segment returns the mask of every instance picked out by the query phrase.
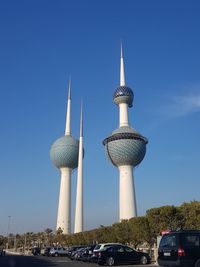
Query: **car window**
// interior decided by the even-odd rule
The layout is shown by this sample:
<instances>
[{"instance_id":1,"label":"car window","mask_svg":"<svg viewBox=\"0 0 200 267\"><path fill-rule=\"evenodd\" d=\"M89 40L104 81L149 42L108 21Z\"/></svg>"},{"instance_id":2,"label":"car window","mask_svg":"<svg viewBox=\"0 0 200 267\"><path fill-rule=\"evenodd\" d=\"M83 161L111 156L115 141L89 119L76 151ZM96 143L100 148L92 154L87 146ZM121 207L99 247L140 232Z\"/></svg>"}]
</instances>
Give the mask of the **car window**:
<instances>
[{"instance_id":1,"label":"car window","mask_svg":"<svg viewBox=\"0 0 200 267\"><path fill-rule=\"evenodd\" d=\"M164 236L163 236L160 243L160 247L175 247L177 246L177 242L176 237L175 235L166 235Z\"/></svg>"},{"instance_id":2,"label":"car window","mask_svg":"<svg viewBox=\"0 0 200 267\"><path fill-rule=\"evenodd\" d=\"M133 249L128 247L125 247L125 251L128 252L133 252Z\"/></svg>"},{"instance_id":3,"label":"car window","mask_svg":"<svg viewBox=\"0 0 200 267\"><path fill-rule=\"evenodd\" d=\"M124 252L124 248L120 246L116 248L116 251L119 252Z\"/></svg>"},{"instance_id":4,"label":"car window","mask_svg":"<svg viewBox=\"0 0 200 267\"><path fill-rule=\"evenodd\" d=\"M96 250L100 249L101 246L100 245L96 245L94 249Z\"/></svg>"},{"instance_id":5,"label":"car window","mask_svg":"<svg viewBox=\"0 0 200 267\"><path fill-rule=\"evenodd\" d=\"M104 249L108 249L106 248L113 246L110 244L106 245L104 245Z\"/></svg>"},{"instance_id":6,"label":"car window","mask_svg":"<svg viewBox=\"0 0 200 267\"><path fill-rule=\"evenodd\" d=\"M183 236L183 243L184 247L199 247L200 243L200 236L198 235L196 235L192 234L194 235L188 234L184 235Z\"/></svg>"},{"instance_id":7,"label":"car window","mask_svg":"<svg viewBox=\"0 0 200 267\"><path fill-rule=\"evenodd\" d=\"M108 247L106 250L109 252L114 252L114 248L112 247Z\"/></svg>"}]
</instances>

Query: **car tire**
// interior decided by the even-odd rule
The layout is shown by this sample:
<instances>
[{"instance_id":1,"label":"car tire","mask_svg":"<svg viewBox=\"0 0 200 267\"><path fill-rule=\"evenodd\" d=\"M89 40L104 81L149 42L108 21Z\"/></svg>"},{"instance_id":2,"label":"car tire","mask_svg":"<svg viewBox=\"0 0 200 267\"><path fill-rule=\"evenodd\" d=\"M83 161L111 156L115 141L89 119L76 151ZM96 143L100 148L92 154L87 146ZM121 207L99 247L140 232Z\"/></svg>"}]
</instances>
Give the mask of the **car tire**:
<instances>
[{"instance_id":1,"label":"car tire","mask_svg":"<svg viewBox=\"0 0 200 267\"><path fill-rule=\"evenodd\" d=\"M147 257L143 255L140 259L140 264L143 265L147 264L148 262L148 261Z\"/></svg>"},{"instance_id":2,"label":"car tire","mask_svg":"<svg viewBox=\"0 0 200 267\"><path fill-rule=\"evenodd\" d=\"M115 261L113 257L108 257L106 260L106 264L109 266L113 266L115 263Z\"/></svg>"},{"instance_id":3,"label":"car tire","mask_svg":"<svg viewBox=\"0 0 200 267\"><path fill-rule=\"evenodd\" d=\"M55 257L58 257L58 253L55 253Z\"/></svg>"},{"instance_id":4,"label":"car tire","mask_svg":"<svg viewBox=\"0 0 200 267\"><path fill-rule=\"evenodd\" d=\"M194 267L200 267L200 259L199 259L195 262Z\"/></svg>"}]
</instances>

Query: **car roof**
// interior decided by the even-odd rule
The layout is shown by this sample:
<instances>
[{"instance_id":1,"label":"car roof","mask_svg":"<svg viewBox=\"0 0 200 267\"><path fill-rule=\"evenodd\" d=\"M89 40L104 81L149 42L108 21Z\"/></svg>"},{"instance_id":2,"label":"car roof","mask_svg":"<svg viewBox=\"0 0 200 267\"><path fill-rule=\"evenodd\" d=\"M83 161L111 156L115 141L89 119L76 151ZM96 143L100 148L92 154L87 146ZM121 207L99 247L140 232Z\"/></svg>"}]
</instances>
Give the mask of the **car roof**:
<instances>
[{"instance_id":1,"label":"car roof","mask_svg":"<svg viewBox=\"0 0 200 267\"><path fill-rule=\"evenodd\" d=\"M180 230L176 231L171 231L168 233L163 234L165 235L173 234L188 233L199 233L200 235L200 230Z\"/></svg>"},{"instance_id":2,"label":"car roof","mask_svg":"<svg viewBox=\"0 0 200 267\"><path fill-rule=\"evenodd\" d=\"M122 245L119 243L98 243L100 244L96 244L96 246L101 245L101 246L104 245L116 245L114 244L118 245Z\"/></svg>"}]
</instances>

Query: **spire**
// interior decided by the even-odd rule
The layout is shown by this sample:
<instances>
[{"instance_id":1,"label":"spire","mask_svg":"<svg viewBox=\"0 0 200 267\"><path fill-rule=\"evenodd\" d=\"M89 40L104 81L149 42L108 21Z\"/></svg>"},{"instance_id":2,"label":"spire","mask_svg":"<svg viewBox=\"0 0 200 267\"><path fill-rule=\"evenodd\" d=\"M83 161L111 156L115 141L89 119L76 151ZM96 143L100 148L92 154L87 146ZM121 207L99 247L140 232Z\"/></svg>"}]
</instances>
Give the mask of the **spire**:
<instances>
[{"instance_id":1,"label":"spire","mask_svg":"<svg viewBox=\"0 0 200 267\"><path fill-rule=\"evenodd\" d=\"M83 137L83 104L81 100L81 107L80 120L80 137Z\"/></svg>"},{"instance_id":2,"label":"spire","mask_svg":"<svg viewBox=\"0 0 200 267\"><path fill-rule=\"evenodd\" d=\"M125 82L124 67L123 52L122 45L122 41L121 43L121 50L120 65L120 86L125 86Z\"/></svg>"},{"instance_id":3,"label":"spire","mask_svg":"<svg viewBox=\"0 0 200 267\"><path fill-rule=\"evenodd\" d=\"M71 105L71 80L70 78L69 83L68 96L67 107L66 122L65 135L71 135L70 121Z\"/></svg>"}]
</instances>

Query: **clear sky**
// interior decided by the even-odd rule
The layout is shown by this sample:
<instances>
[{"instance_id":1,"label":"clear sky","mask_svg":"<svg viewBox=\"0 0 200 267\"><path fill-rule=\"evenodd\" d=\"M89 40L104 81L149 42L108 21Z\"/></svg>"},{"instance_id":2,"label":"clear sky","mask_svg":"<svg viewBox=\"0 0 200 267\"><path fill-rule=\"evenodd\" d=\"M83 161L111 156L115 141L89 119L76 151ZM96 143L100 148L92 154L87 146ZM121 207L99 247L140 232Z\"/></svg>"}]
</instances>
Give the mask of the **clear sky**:
<instances>
[{"instance_id":1,"label":"clear sky","mask_svg":"<svg viewBox=\"0 0 200 267\"><path fill-rule=\"evenodd\" d=\"M11 216L9 232L22 233L28 231L42 231L48 227L55 230L60 179L60 174L50 161L49 152L52 143L64 134L67 98L68 82L70 74L72 81L72 133L75 138L79 137L80 102L83 97L84 111L84 217L85 230L104 225L109 225L118 221L118 171L106 158L102 142L118 125L118 109L112 100L112 96L119 83L120 44L123 40L126 84L133 89L135 96L133 108L129 109L130 125L149 139L145 159L135 171L135 182L138 211L139 215L144 215L147 209L164 205L177 205L194 200L200 200L200 76L200 1L158 0L64 0L23 0L0 0L0 7L0 172L0 234L6 234L8 229L8 216ZM77 171L74 170L72 180L72 227L74 220L75 191Z\"/></svg>"}]
</instances>

